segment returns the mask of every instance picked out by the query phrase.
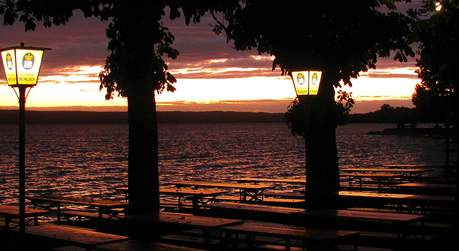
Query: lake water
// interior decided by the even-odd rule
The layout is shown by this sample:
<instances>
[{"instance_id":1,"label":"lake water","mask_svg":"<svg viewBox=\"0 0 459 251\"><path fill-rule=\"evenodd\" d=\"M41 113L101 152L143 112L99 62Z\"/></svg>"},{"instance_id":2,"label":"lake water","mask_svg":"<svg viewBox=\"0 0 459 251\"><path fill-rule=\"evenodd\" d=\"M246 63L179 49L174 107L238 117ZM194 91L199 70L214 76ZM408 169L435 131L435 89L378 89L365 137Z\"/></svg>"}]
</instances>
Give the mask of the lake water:
<instances>
[{"instance_id":1,"label":"lake water","mask_svg":"<svg viewBox=\"0 0 459 251\"><path fill-rule=\"evenodd\" d=\"M185 179L228 180L240 177L304 177L304 144L302 138L292 136L285 123L196 124L187 123L183 124L159 124L159 161L161 182L166 183ZM26 147L27 179L27 194L58 193L68 195L99 197L119 199L124 197L115 188L127 185L127 173L128 135L127 124L93 124L71 125L55 124L57 125L27 125ZM341 167L358 166L370 167L385 164L418 164L441 165L444 160L444 143L442 139L420 137L368 135L368 131L381 130L395 125L371 124L351 124L337 128L337 142ZM13 203L17 201L17 160L18 146L17 138L18 130L16 125L0 125L0 203Z\"/></svg>"}]
</instances>

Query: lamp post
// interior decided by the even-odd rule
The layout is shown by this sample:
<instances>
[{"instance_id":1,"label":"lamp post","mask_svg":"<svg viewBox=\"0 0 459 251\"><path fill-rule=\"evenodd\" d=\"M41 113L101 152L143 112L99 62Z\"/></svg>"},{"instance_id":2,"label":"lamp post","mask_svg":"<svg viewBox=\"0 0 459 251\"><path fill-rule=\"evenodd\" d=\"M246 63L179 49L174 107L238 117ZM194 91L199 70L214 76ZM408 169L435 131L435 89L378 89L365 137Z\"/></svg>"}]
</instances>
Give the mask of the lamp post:
<instances>
[{"instance_id":1,"label":"lamp post","mask_svg":"<svg viewBox=\"0 0 459 251\"><path fill-rule=\"evenodd\" d=\"M18 46L1 49L1 53L7 84L13 88L19 100L19 161L18 165L19 171L19 231L22 236L25 234L25 105L28 94L30 91L37 83L41 65L43 58L44 50L48 50L47 48L29 47L25 47L23 43ZM15 88L19 89L19 94L17 93Z\"/></svg>"},{"instance_id":2,"label":"lamp post","mask_svg":"<svg viewBox=\"0 0 459 251\"><path fill-rule=\"evenodd\" d=\"M310 134L311 112L312 112L311 108L313 108L316 102L315 101L318 94L322 76L322 71L318 70L303 70L301 71L292 71L291 74L295 90L300 103L304 108L304 116L305 120L304 127L304 132L303 132L305 144L305 157L306 179L305 195L306 203L306 210L311 209L313 205L318 204L314 201L316 197L312 194L317 190L312 188L313 181L311 168L308 168L308 152L310 152L310 146L308 138L308 134Z\"/></svg>"}]
</instances>

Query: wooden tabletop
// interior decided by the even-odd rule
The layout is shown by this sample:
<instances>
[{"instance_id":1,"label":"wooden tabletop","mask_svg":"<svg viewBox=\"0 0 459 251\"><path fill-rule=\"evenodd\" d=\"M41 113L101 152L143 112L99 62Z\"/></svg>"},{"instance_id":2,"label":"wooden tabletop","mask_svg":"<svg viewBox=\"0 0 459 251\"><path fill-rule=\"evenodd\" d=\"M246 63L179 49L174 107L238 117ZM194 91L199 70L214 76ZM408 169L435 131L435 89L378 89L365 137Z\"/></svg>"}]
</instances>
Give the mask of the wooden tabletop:
<instances>
[{"instance_id":1,"label":"wooden tabletop","mask_svg":"<svg viewBox=\"0 0 459 251\"><path fill-rule=\"evenodd\" d=\"M19 207L17 206L4 205L0 205L0 215L6 215L12 217L19 217ZM30 208L26 207L25 210L25 215L26 217L30 217L39 216L48 213L48 211L39 209Z\"/></svg>"},{"instance_id":2,"label":"wooden tabletop","mask_svg":"<svg viewBox=\"0 0 459 251\"><path fill-rule=\"evenodd\" d=\"M339 170L341 171L352 172L374 172L379 173L377 172L386 173L423 173L429 170L424 169L416 168L408 168L404 169L396 168L343 168Z\"/></svg>"},{"instance_id":3,"label":"wooden tabletop","mask_svg":"<svg viewBox=\"0 0 459 251\"><path fill-rule=\"evenodd\" d=\"M368 192L354 191L340 191L338 196L347 197L353 197L372 198L386 198L401 199L405 199L414 197L416 195L409 194L381 193Z\"/></svg>"},{"instance_id":4,"label":"wooden tabletop","mask_svg":"<svg viewBox=\"0 0 459 251\"><path fill-rule=\"evenodd\" d=\"M100 245L95 246L92 250L100 251L104 250L108 250L112 251L116 250L123 251L168 251L198 251L202 249L197 249L193 248L180 246L169 244L153 242L142 241L138 240L127 240L125 241L119 241L112 243Z\"/></svg>"},{"instance_id":5,"label":"wooden tabletop","mask_svg":"<svg viewBox=\"0 0 459 251\"><path fill-rule=\"evenodd\" d=\"M29 234L49 238L62 240L71 243L84 246L91 246L103 244L116 241L125 240L129 238L123 236L105 233L97 232L93 230L71 226L60 225L50 224L41 224L43 225L32 226L26 227L26 233Z\"/></svg>"},{"instance_id":6,"label":"wooden tabletop","mask_svg":"<svg viewBox=\"0 0 459 251\"><path fill-rule=\"evenodd\" d=\"M397 187L410 188L417 188L436 189L455 189L456 187L457 186L453 184L449 184L431 183L405 183L396 185Z\"/></svg>"},{"instance_id":7,"label":"wooden tabletop","mask_svg":"<svg viewBox=\"0 0 459 251\"><path fill-rule=\"evenodd\" d=\"M163 194L180 195L194 195L209 196L213 196L221 194L227 192L223 190L213 189L195 189L187 188L179 187L181 188L173 187L175 188L167 187L160 187L159 192ZM128 192L128 187L119 187L115 189L123 192L126 193Z\"/></svg>"},{"instance_id":8,"label":"wooden tabletop","mask_svg":"<svg viewBox=\"0 0 459 251\"><path fill-rule=\"evenodd\" d=\"M403 222L405 223L419 221L425 219L426 215L418 215L403 213L376 212L370 211L348 210L321 210L319 211L311 212L307 212L307 215L314 217L319 217L323 216L328 217L334 217L346 219L350 219L380 221L399 222Z\"/></svg>"},{"instance_id":9,"label":"wooden tabletop","mask_svg":"<svg viewBox=\"0 0 459 251\"><path fill-rule=\"evenodd\" d=\"M345 177L360 177L377 178L393 178L404 177L400 174L388 173L341 173L340 176Z\"/></svg>"},{"instance_id":10,"label":"wooden tabletop","mask_svg":"<svg viewBox=\"0 0 459 251\"><path fill-rule=\"evenodd\" d=\"M255 178L247 177L245 178L240 178L235 180L238 182L252 182L257 183L261 182L274 183L281 183L300 184L305 184L307 180L303 179L299 179L275 178Z\"/></svg>"},{"instance_id":11,"label":"wooden tabletop","mask_svg":"<svg viewBox=\"0 0 459 251\"><path fill-rule=\"evenodd\" d=\"M159 190L161 194L175 195L188 196L188 195L193 196L203 196L201 197L208 196L214 196L222 194L226 192L227 191L222 190L210 189L201 189L181 188L160 188L160 190Z\"/></svg>"},{"instance_id":12,"label":"wooden tabletop","mask_svg":"<svg viewBox=\"0 0 459 251\"><path fill-rule=\"evenodd\" d=\"M216 217L199 216L195 215L178 213L165 212L161 212L159 219L160 223L170 224L174 224L182 226L192 227L199 228L217 228L230 225L240 224L244 221L236 219L231 219Z\"/></svg>"},{"instance_id":13,"label":"wooden tabletop","mask_svg":"<svg viewBox=\"0 0 459 251\"><path fill-rule=\"evenodd\" d=\"M220 203L215 203L207 206L210 207L208 208L215 209L234 210L249 213L258 213L262 212L265 213L294 214L304 212L304 209L298 208L294 208L274 206L254 204L239 203L229 202L218 202Z\"/></svg>"},{"instance_id":14,"label":"wooden tabletop","mask_svg":"<svg viewBox=\"0 0 459 251\"><path fill-rule=\"evenodd\" d=\"M247 221L242 224L229 226L224 227L225 230L230 230L232 231L250 234L256 234L273 236L282 237L301 239L311 241L316 241L335 240L341 238L353 236L357 235L357 232L353 231L338 230L326 229L315 229L307 227L290 226L286 225L271 223L257 222Z\"/></svg>"},{"instance_id":15,"label":"wooden tabletop","mask_svg":"<svg viewBox=\"0 0 459 251\"><path fill-rule=\"evenodd\" d=\"M254 184L238 183L233 183L217 182L195 181L183 181L179 182L176 182L175 185L178 186L187 186L204 187L225 188L229 188L245 190L261 190L268 189L274 187L271 185Z\"/></svg>"},{"instance_id":16,"label":"wooden tabletop","mask_svg":"<svg viewBox=\"0 0 459 251\"><path fill-rule=\"evenodd\" d=\"M125 207L127 206L127 202L123 201L107 200L103 199L87 199L77 198L79 199L68 197L49 196L45 197L35 196L28 198L32 201L39 202L47 202L65 204L81 205L101 207L108 208L118 208Z\"/></svg>"},{"instance_id":17,"label":"wooden tabletop","mask_svg":"<svg viewBox=\"0 0 459 251\"><path fill-rule=\"evenodd\" d=\"M395 168L428 168L433 166L431 165L415 164L385 164L384 167Z\"/></svg>"},{"instance_id":18,"label":"wooden tabletop","mask_svg":"<svg viewBox=\"0 0 459 251\"><path fill-rule=\"evenodd\" d=\"M447 205L452 205L454 202L454 196L425 195L421 194L412 194L378 193L367 192L351 191L340 191L338 196L342 197L368 199L384 199L401 202L412 202L428 204L430 203L438 205L438 204Z\"/></svg>"}]
</instances>

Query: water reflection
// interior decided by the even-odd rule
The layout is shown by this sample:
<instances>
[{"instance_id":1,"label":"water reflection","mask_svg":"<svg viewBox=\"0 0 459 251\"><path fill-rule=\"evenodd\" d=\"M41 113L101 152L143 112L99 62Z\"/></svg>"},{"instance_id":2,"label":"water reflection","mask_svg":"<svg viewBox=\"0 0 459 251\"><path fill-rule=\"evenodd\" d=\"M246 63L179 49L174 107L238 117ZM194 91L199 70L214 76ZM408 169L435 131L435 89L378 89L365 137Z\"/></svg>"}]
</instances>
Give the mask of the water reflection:
<instances>
[{"instance_id":1,"label":"water reflection","mask_svg":"<svg viewBox=\"0 0 459 251\"><path fill-rule=\"evenodd\" d=\"M242 177L281 177L296 178L304 176L304 147L302 139L292 136L284 123L248 123L246 124L159 124L159 153L160 179L163 184L185 179L226 180ZM65 195L81 197L99 197L122 200L125 196L115 189L127 185L127 162L128 144L127 125L105 124L82 124L80 125L28 125L26 141L27 177L27 190L29 194L44 194L59 193ZM348 125L337 129L337 139L340 165L345 167L356 166L374 166L393 163L443 164L442 139L371 135L367 135L366 131L382 129L388 125ZM17 199L17 127L13 125L0 125L0 203L14 203Z\"/></svg>"}]
</instances>

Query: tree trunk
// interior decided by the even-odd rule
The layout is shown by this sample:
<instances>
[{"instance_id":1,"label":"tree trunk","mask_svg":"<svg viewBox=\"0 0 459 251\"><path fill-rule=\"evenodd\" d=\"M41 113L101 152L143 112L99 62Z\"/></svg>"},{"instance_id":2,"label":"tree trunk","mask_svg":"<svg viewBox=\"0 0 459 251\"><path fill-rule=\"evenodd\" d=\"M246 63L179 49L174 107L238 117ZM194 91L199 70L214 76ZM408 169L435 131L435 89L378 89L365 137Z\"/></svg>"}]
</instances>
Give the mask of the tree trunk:
<instances>
[{"instance_id":1,"label":"tree trunk","mask_svg":"<svg viewBox=\"0 0 459 251\"><path fill-rule=\"evenodd\" d=\"M455 170L456 174L455 181L456 185L455 192L455 198L454 211L455 219L453 225L455 237L458 233L458 227L459 219L458 215L459 205L459 197L458 193L459 179L459 152L456 152L455 161ZM457 89L456 87L456 92L454 95L454 106L453 110L454 114L454 123L453 134L454 132L453 138L456 142L456 151L458 150L457 148L459 145L459 113L458 109L459 105L459 94L457 93ZM456 247L459 246L459 242L456 238Z\"/></svg>"},{"instance_id":2,"label":"tree trunk","mask_svg":"<svg viewBox=\"0 0 459 251\"><path fill-rule=\"evenodd\" d=\"M157 124L156 117L156 110L154 98L154 94L139 90L139 93L130 93L128 100L129 140L128 175L128 185L129 189L128 194L129 201L128 212L131 220L130 224L131 234L139 237L146 231L141 227L144 223L151 222L156 218L159 213L159 187L158 164ZM151 232L147 232L150 236L149 238L153 237Z\"/></svg>"},{"instance_id":3,"label":"tree trunk","mask_svg":"<svg viewBox=\"0 0 459 251\"><path fill-rule=\"evenodd\" d=\"M154 88L156 84L157 74L162 74L155 62L156 55L153 46L158 43L160 39L155 32L159 25L156 20L160 19L163 7L159 2L144 0L142 1L120 1L120 7L121 15L118 21L120 28L120 39L124 44L123 58L121 64L125 73L125 86L128 102L129 140L128 173L128 196L129 200L128 209L129 220L128 224L130 235L138 239L154 239L158 232L154 225L159 215L160 206L159 199L158 150L157 126Z\"/></svg>"},{"instance_id":4,"label":"tree trunk","mask_svg":"<svg viewBox=\"0 0 459 251\"><path fill-rule=\"evenodd\" d=\"M318 96L314 97L309 97L310 108L306 107L309 112L309 119L310 121L308 130L305 135L306 159L306 210L337 209L339 186L339 172L336 142L336 107L334 99L333 76L324 72Z\"/></svg>"}]
</instances>

